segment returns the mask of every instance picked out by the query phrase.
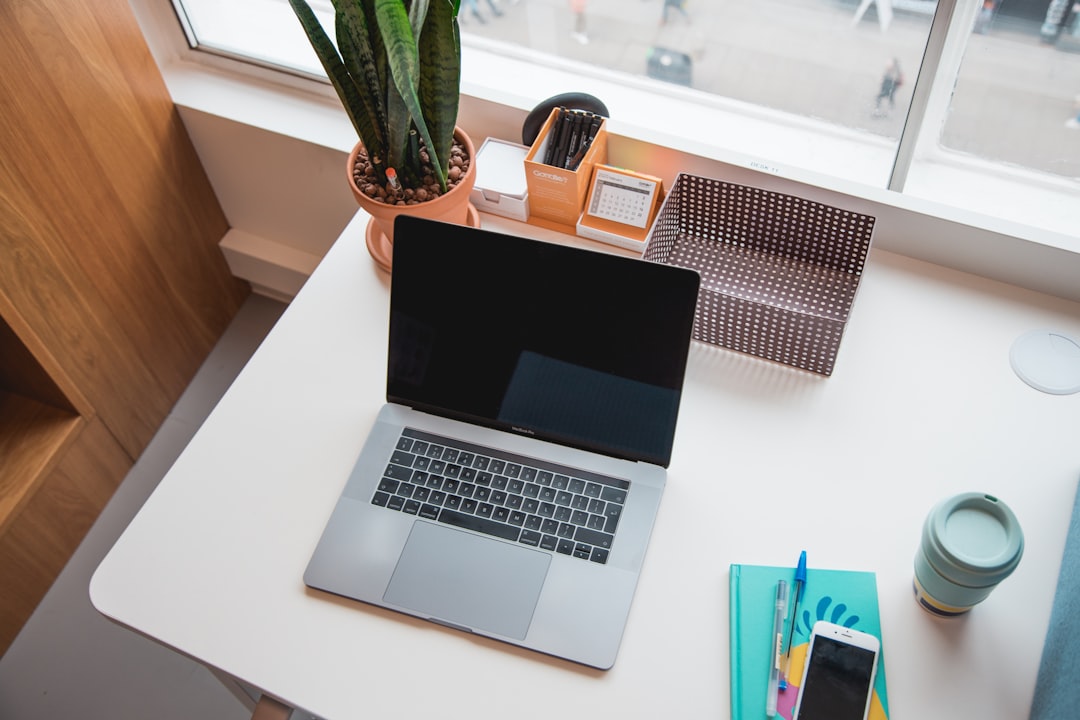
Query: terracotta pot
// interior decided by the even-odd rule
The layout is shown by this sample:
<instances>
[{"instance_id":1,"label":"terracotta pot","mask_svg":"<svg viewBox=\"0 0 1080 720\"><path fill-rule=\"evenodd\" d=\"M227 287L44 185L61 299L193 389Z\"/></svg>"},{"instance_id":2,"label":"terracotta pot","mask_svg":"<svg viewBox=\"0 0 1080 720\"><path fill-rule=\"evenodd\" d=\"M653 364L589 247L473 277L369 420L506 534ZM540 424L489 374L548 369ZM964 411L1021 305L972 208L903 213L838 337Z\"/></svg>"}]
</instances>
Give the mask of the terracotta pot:
<instances>
[{"instance_id":1,"label":"terracotta pot","mask_svg":"<svg viewBox=\"0 0 1080 720\"><path fill-rule=\"evenodd\" d=\"M353 168L358 154L363 146L358 142L347 159L347 182L360 207L370 214L375 228L379 229L389 244L393 243L393 224L397 215L404 213L420 217L462 225L468 224L471 205L469 199L476 178L475 149L469 137L460 127L455 127L454 138L464 147L470 158L469 167L463 179L448 192L435 199L408 206L388 205L367 196L358 188L353 178ZM369 226L369 246L371 245L372 227Z\"/></svg>"}]
</instances>

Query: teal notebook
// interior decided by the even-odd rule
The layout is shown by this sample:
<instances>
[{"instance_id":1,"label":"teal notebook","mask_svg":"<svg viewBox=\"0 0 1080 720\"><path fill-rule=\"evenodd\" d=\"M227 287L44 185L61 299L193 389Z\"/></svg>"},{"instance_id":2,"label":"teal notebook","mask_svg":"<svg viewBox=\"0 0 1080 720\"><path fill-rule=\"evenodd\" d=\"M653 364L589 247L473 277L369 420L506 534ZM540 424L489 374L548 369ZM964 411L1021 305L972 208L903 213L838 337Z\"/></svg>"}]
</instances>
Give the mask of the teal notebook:
<instances>
[{"instance_id":1,"label":"teal notebook","mask_svg":"<svg viewBox=\"0 0 1080 720\"><path fill-rule=\"evenodd\" d=\"M730 661L731 707L733 720L764 720L768 677L771 659L771 637L777 581L783 579L793 588L794 568L733 564L730 568ZM788 689L779 693L777 717L790 720L797 696L797 684L801 678L804 658L813 624L818 620L825 620L871 634L881 639L880 619L875 575L871 572L809 569L797 612ZM888 720L888 709L883 642L869 716L870 720ZM786 644L789 625L785 625L784 640ZM788 607L788 622L793 621Z\"/></svg>"}]
</instances>

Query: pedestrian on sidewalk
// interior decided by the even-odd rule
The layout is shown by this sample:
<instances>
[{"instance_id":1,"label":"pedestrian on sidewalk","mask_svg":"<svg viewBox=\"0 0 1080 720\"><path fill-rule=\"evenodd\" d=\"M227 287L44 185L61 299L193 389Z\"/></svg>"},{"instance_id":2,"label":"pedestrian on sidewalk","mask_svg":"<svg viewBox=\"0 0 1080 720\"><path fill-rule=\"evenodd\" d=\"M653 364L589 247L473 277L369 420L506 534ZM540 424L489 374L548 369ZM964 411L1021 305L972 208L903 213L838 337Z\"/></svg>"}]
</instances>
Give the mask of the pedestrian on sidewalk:
<instances>
[{"instance_id":1,"label":"pedestrian on sidewalk","mask_svg":"<svg viewBox=\"0 0 1080 720\"><path fill-rule=\"evenodd\" d=\"M473 17L482 24L486 24L486 19L479 11L478 4L478 0L464 0L463 4ZM486 0L493 16L498 18L502 13L493 0ZM459 13L459 18L464 19L464 16Z\"/></svg>"},{"instance_id":2,"label":"pedestrian on sidewalk","mask_svg":"<svg viewBox=\"0 0 1080 720\"><path fill-rule=\"evenodd\" d=\"M874 116L881 117L887 114L882 110L881 106L883 100L888 100L889 104L889 109L895 109L895 95L896 91L903 83L903 75L898 58L893 58L893 60L887 65L881 81L880 89L875 101L875 105Z\"/></svg>"},{"instance_id":3,"label":"pedestrian on sidewalk","mask_svg":"<svg viewBox=\"0 0 1080 720\"><path fill-rule=\"evenodd\" d=\"M1065 121L1065 127L1071 129L1080 129L1080 95L1077 95L1075 100L1074 109L1077 113Z\"/></svg>"},{"instance_id":4,"label":"pedestrian on sidewalk","mask_svg":"<svg viewBox=\"0 0 1080 720\"><path fill-rule=\"evenodd\" d=\"M574 17L574 24L571 36L581 44L588 44L589 38L586 29L586 20L585 16L586 6L586 0L570 0L570 7Z\"/></svg>"},{"instance_id":5,"label":"pedestrian on sidewalk","mask_svg":"<svg viewBox=\"0 0 1080 720\"><path fill-rule=\"evenodd\" d=\"M679 12L685 20L689 21L689 17L685 8L686 0L664 0L662 11L661 25L665 25L668 20L668 12L669 8L673 8Z\"/></svg>"},{"instance_id":6,"label":"pedestrian on sidewalk","mask_svg":"<svg viewBox=\"0 0 1080 720\"><path fill-rule=\"evenodd\" d=\"M996 0L984 0L981 8L975 22L974 32L981 34L986 34L993 19L995 10Z\"/></svg>"}]
</instances>

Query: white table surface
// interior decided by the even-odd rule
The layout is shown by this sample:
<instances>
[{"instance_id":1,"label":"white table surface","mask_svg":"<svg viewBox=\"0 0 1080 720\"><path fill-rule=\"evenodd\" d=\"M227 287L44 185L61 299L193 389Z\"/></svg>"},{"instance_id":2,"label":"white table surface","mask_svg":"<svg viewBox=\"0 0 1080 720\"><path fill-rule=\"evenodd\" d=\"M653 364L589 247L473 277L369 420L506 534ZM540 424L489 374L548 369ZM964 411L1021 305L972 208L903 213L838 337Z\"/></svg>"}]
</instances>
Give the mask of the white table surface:
<instances>
[{"instance_id":1,"label":"white table surface","mask_svg":"<svg viewBox=\"0 0 1080 720\"><path fill-rule=\"evenodd\" d=\"M374 266L364 245L364 213L349 225L251 361L95 573L90 589L93 604L106 616L313 714L328 718L518 718L631 717L716 718L729 717L728 564L792 564L804 548L812 567L876 571L892 718L1026 718L1033 690L1080 468L1080 396L1044 395L1021 382L1009 367L1009 348L1018 336L1041 327L1080 337L1080 305L884 252L873 250L831 379L697 343L692 348L669 480L617 661L611 672L596 671L307 589L301 575L384 396L389 277ZM994 493L1013 508L1026 534L1026 551L1017 571L966 618L937 620L916 606L911 589L912 561L925 514L940 498L968 489ZM550 234L486 215L484 227Z\"/></svg>"}]
</instances>

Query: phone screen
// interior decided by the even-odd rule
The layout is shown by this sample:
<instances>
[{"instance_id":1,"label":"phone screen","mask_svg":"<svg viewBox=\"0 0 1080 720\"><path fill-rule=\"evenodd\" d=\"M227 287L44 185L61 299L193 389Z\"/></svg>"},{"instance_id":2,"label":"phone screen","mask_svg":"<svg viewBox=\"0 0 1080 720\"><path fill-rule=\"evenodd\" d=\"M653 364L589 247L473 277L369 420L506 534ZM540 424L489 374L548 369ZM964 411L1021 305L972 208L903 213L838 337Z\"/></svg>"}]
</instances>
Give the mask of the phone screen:
<instances>
[{"instance_id":1,"label":"phone screen","mask_svg":"<svg viewBox=\"0 0 1080 720\"><path fill-rule=\"evenodd\" d=\"M820 635L816 637L800 699L799 720L863 720L876 656L873 651L843 643Z\"/></svg>"}]
</instances>

